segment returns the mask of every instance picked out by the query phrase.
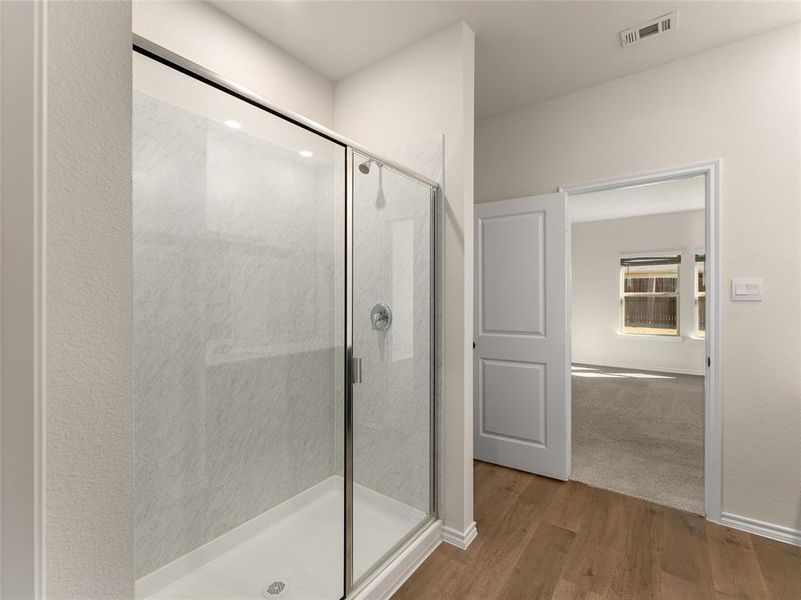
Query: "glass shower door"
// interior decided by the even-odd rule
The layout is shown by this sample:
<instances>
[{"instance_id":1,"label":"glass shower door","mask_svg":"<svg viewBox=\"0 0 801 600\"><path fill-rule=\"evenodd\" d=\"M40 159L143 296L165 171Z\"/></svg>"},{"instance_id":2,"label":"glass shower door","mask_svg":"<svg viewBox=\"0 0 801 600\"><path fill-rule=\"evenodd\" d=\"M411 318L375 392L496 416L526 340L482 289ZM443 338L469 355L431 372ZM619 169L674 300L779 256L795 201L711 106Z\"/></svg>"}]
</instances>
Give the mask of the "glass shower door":
<instances>
[{"instance_id":1,"label":"glass shower door","mask_svg":"<svg viewBox=\"0 0 801 600\"><path fill-rule=\"evenodd\" d=\"M346 145L297 125L204 81L140 54L135 54L133 112L133 206L135 481L134 543L137 599L178 600L280 598L299 600L340 600L344 594L344 509L343 448L345 245Z\"/></svg>"},{"instance_id":2,"label":"glass shower door","mask_svg":"<svg viewBox=\"0 0 801 600\"><path fill-rule=\"evenodd\" d=\"M352 318L353 354L355 358L357 383L352 386L352 580L355 587L417 531L433 515L433 480L432 292L432 187L354 151L351 171L353 179L352 208Z\"/></svg>"}]
</instances>

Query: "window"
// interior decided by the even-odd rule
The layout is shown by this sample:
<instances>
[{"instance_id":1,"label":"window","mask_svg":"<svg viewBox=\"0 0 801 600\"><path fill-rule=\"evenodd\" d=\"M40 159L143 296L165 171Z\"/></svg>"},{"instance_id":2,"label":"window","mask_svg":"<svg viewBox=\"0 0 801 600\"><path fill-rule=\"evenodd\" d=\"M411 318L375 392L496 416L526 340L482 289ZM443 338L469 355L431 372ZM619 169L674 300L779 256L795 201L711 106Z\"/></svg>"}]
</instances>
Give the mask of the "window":
<instances>
[{"instance_id":1,"label":"window","mask_svg":"<svg viewBox=\"0 0 801 600\"><path fill-rule=\"evenodd\" d=\"M681 254L622 258L620 262L621 268L621 329L623 333L672 336L679 336L679 270Z\"/></svg>"},{"instance_id":2,"label":"window","mask_svg":"<svg viewBox=\"0 0 801 600\"><path fill-rule=\"evenodd\" d=\"M705 253L695 254L695 267L694 284L695 290L694 294L695 302L695 308L696 332L699 337L705 337L705 326L706 308L705 297L706 293L705 282Z\"/></svg>"}]
</instances>

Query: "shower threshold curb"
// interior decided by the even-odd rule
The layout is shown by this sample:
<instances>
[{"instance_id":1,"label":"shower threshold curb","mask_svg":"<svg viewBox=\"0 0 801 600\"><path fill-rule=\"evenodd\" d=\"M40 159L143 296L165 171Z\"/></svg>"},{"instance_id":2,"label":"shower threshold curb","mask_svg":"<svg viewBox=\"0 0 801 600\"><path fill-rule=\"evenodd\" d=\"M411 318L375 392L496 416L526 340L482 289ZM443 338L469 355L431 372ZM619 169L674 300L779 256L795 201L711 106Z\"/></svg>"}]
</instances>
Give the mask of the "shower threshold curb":
<instances>
[{"instance_id":1,"label":"shower threshold curb","mask_svg":"<svg viewBox=\"0 0 801 600\"><path fill-rule=\"evenodd\" d=\"M436 520L418 534L406 547L378 572L376 576L363 587L355 590L346 600L388 600L434 551L443 541L443 528L441 520Z\"/></svg>"}]
</instances>

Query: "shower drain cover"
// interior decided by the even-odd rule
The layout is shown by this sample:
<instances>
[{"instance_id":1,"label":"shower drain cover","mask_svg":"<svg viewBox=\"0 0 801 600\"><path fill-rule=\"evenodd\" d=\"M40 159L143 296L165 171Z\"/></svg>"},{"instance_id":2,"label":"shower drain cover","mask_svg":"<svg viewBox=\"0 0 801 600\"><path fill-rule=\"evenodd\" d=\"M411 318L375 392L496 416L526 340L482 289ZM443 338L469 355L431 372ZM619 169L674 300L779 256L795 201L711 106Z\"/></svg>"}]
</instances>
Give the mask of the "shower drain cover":
<instances>
[{"instance_id":1,"label":"shower drain cover","mask_svg":"<svg viewBox=\"0 0 801 600\"><path fill-rule=\"evenodd\" d=\"M289 581L282 578L276 578L262 589L262 596L266 599L271 600L284 597L289 592Z\"/></svg>"}]
</instances>

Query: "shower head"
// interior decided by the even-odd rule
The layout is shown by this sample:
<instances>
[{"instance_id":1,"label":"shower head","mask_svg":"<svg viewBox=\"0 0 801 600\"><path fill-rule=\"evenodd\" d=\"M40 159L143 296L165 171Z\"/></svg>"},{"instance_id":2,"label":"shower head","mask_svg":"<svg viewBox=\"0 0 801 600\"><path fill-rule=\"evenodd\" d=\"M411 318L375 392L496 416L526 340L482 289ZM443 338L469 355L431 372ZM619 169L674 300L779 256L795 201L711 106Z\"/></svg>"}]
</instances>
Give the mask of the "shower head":
<instances>
[{"instance_id":1,"label":"shower head","mask_svg":"<svg viewBox=\"0 0 801 600\"><path fill-rule=\"evenodd\" d=\"M369 174L370 172L371 164L374 163L380 168L383 167L383 164L374 159L371 158L361 163L358 167L360 172L364 174Z\"/></svg>"}]
</instances>

